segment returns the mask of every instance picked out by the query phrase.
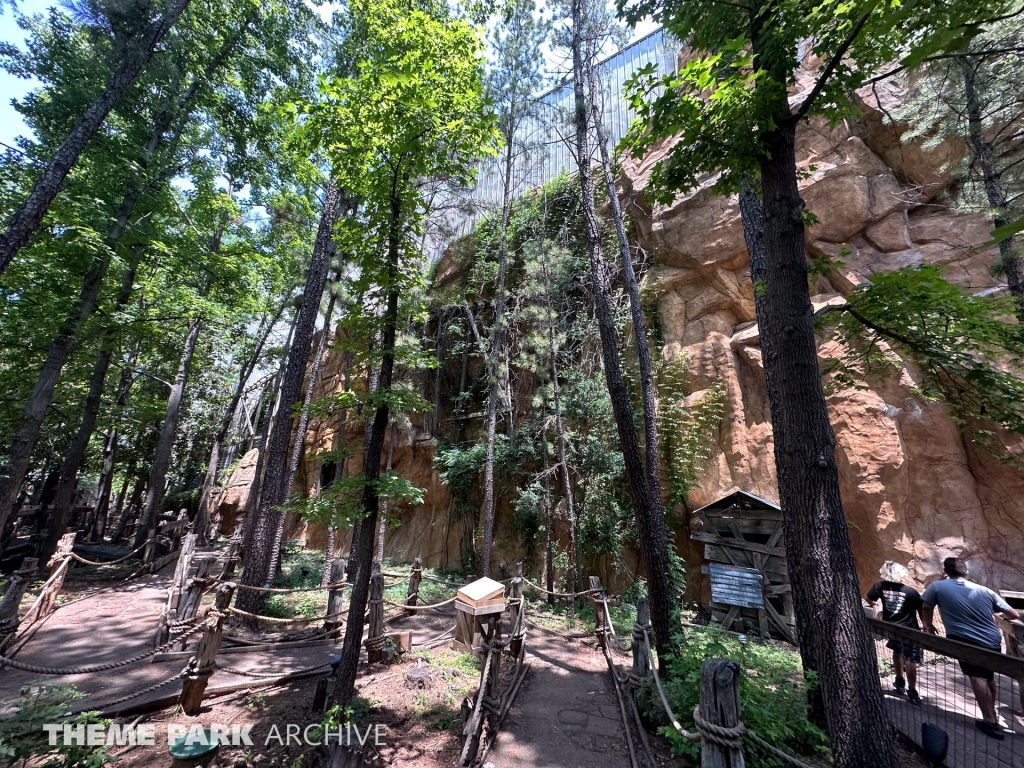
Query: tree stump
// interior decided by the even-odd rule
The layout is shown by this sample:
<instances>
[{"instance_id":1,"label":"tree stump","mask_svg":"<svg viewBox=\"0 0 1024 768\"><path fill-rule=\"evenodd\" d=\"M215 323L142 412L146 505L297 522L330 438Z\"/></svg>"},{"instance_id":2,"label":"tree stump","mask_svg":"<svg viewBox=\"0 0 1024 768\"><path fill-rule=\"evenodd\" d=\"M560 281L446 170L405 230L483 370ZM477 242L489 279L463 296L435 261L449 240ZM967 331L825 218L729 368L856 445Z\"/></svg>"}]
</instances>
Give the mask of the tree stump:
<instances>
[{"instance_id":1,"label":"tree stump","mask_svg":"<svg viewBox=\"0 0 1024 768\"><path fill-rule=\"evenodd\" d=\"M418 666L412 668L406 673L404 685L406 689L428 689L434 686L434 676L431 670L425 666Z\"/></svg>"},{"instance_id":2,"label":"tree stump","mask_svg":"<svg viewBox=\"0 0 1024 768\"><path fill-rule=\"evenodd\" d=\"M227 582L217 589L215 607L208 612L208 625L199 643L195 657L190 660L186 666L181 694L179 698L179 704L187 715L193 716L199 713L204 693L210 677L215 669L216 659L220 646L223 630L227 617L227 610L236 586L233 582Z\"/></svg>"},{"instance_id":3,"label":"tree stump","mask_svg":"<svg viewBox=\"0 0 1024 768\"><path fill-rule=\"evenodd\" d=\"M417 606L419 590L422 578L422 560L418 557L414 559L413 567L409 582L405 604L408 606ZM410 610L406 610L407 615L414 615L416 611Z\"/></svg>"},{"instance_id":4,"label":"tree stump","mask_svg":"<svg viewBox=\"0 0 1024 768\"><path fill-rule=\"evenodd\" d=\"M699 711L701 718L709 723L726 728L735 728L740 721L739 686L740 666L735 660L709 659L702 662L699 689L700 700ZM744 768L744 759L738 735L732 747L702 737L701 743L701 768Z\"/></svg>"}]
</instances>

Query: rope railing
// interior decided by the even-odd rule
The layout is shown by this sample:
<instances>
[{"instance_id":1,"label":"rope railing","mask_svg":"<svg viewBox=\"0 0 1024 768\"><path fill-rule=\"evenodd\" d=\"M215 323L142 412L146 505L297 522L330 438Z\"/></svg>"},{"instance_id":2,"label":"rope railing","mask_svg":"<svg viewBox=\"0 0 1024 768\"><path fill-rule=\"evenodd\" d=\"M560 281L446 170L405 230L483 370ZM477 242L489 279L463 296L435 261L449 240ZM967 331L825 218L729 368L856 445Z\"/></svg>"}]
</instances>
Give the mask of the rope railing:
<instances>
[{"instance_id":1,"label":"rope railing","mask_svg":"<svg viewBox=\"0 0 1024 768\"><path fill-rule=\"evenodd\" d=\"M589 595L599 591L599 590L590 589L568 593L557 592L546 589L524 577L523 579L526 584L536 590L550 596L566 598L574 598Z\"/></svg>"},{"instance_id":2,"label":"rope railing","mask_svg":"<svg viewBox=\"0 0 1024 768\"><path fill-rule=\"evenodd\" d=\"M302 617L289 618L275 617L252 613L237 608L230 605L227 609L230 613L252 619L274 623L289 623L294 624L298 623L302 624L317 623L330 620L341 619L347 613L338 613L310 618Z\"/></svg>"},{"instance_id":3,"label":"rope railing","mask_svg":"<svg viewBox=\"0 0 1024 768\"><path fill-rule=\"evenodd\" d=\"M236 589L241 590L272 594L284 594L325 591L334 590L341 590L352 587L352 583L343 582L334 582L324 586L292 588L283 588L261 587L247 585L236 583ZM218 579L212 583L216 584L226 583Z\"/></svg>"},{"instance_id":4,"label":"rope railing","mask_svg":"<svg viewBox=\"0 0 1024 768\"><path fill-rule=\"evenodd\" d=\"M167 643L125 660L86 667L72 668L66 668L50 667L28 664L9 657L0 657L0 665L36 674L56 676L87 674L108 671L133 664L169 649L180 641L195 634L204 629L204 623L198 623L189 630L176 636Z\"/></svg>"},{"instance_id":5,"label":"rope railing","mask_svg":"<svg viewBox=\"0 0 1024 768\"><path fill-rule=\"evenodd\" d=\"M745 727L742 721L731 727L726 727L709 722L700 715L699 704L693 711L693 718L698 730L694 732L689 731L680 724L668 702L662 687L656 665L652 663L650 667L660 701L674 729L685 739L696 742L709 741L727 748L739 749L741 737L746 736L775 756L799 768L815 768L767 742ZM649 657L652 655L648 627L638 625L634 628L642 633L646 651Z\"/></svg>"},{"instance_id":6,"label":"rope railing","mask_svg":"<svg viewBox=\"0 0 1024 768\"><path fill-rule=\"evenodd\" d=\"M392 607L410 611L422 611L439 607L450 604L457 600L457 596L456 596L440 602L427 604L416 605L412 605L397 603L386 598L382 602Z\"/></svg>"},{"instance_id":7,"label":"rope railing","mask_svg":"<svg viewBox=\"0 0 1024 768\"><path fill-rule=\"evenodd\" d=\"M129 553L120 558L109 561L92 561L82 557L72 551L69 556L77 562L89 566L97 567L117 564L126 561L142 550L151 543L156 541L156 537L148 539Z\"/></svg>"},{"instance_id":8,"label":"rope railing","mask_svg":"<svg viewBox=\"0 0 1024 768\"><path fill-rule=\"evenodd\" d=\"M265 679L304 674L318 670L331 665L330 661L293 671L283 672L261 673L243 670L220 664L218 661L215 665L217 670L236 675L261 679Z\"/></svg>"}]
</instances>

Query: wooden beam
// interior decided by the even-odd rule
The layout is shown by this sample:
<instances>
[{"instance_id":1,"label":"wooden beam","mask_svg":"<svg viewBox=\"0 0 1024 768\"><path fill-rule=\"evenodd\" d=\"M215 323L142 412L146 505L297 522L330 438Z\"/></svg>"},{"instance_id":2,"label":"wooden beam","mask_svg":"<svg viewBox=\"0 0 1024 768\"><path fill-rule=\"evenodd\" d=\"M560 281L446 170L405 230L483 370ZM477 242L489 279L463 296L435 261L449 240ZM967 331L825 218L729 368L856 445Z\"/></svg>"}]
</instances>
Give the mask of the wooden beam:
<instances>
[{"instance_id":1,"label":"wooden beam","mask_svg":"<svg viewBox=\"0 0 1024 768\"><path fill-rule=\"evenodd\" d=\"M772 547L747 541L698 532L694 532L690 534L692 539L700 542L732 548L745 550L773 556L782 557L786 557L786 549L778 547Z\"/></svg>"},{"instance_id":2,"label":"wooden beam","mask_svg":"<svg viewBox=\"0 0 1024 768\"><path fill-rule=\"evenodd\" d=\"M925 649L994 671L1019 680L1024 679L1024 660L1014 658L1001 653L947 638L937 636L875 619L867 618L869 625L874 633L882 637L910 642Z\"/></svg>"}]
</instances>

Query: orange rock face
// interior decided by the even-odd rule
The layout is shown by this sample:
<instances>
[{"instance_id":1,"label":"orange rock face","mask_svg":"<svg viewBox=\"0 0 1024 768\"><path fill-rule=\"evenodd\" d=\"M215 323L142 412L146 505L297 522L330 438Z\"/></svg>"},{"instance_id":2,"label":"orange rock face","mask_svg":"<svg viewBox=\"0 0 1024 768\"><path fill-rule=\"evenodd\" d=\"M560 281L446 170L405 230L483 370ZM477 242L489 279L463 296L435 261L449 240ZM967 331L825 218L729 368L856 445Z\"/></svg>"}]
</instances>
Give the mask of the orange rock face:
<instances>
[{"instance_id":1,"label":"orange rock face","mask_svg":"<svg viewBox=\"0 0 1024 768\"><path fill-rule=\"evenodd\" d=\"M893 356L896 365L886 378L865 380L862 388L832 393L827 399L835 434L842 495L863 589L875 581L881 562L890 559L906 564L919 587L938 576L945 555L967 557L975 579L996 588L1024 590L1024 475L969 442L941 404L925 401L913 392L918 374L912 361ZM645 277L643 291L656 300L668 358L687 357L696 397L721 379L727 396L714 459L689 501L696 508L737 489L778 500L770 420L748 262L737 201L710 194L714 180L666 205L647 205L644 190L652 166L669 150L665 145L640 161L623 157L622 194L632 198L635 230L656 264ZM836 302L874 274L924 262L943 266L946 278L970 291L998 293L1006 288L988 269L999 257L994 249L982 249L991 229L983 216L957 213L938 203L936 195L950 184L948 164L963 156L963 147L950 142L927 148L901 142L900 131L883 124L881 107L890 110L899 98L898 86L890 83L863 96L864 116L831 129L822 121L813 121L798 132L798 161L805 173L800 190L819 223L807 229L808 256L837 255L842 264L814 282L814 306ZM403 561L421 556L425 565L457 567L469 533L434 465L435 444L427 422L418 415L398 433L392 468L426 491L423 505L392 510L398 525L388 531L384 554ZM338 425L313 421L305 437L305 457L297 484L307 494L317 488L319 468L315 453L338 447ZM495 562L512 563L524 557L506 498L498 503ZM342 388L344 363L340 354L332 354L326 364L321 393ZM289 521L288 535L323 547L326 532L296 519ZM439 289L460 279L458 261L449 251L436 271ZM676 532L681 549L695 567L701 548L689 546L686 529ZM349 424L343 439L357 449L363 440L362 424ZM608 562L591 564L607 584L616 584ZM836 353L835 340L821 340L822 358ZM1020 442L1006 446L1015 453L1024 451ZM625 561L633 567L636 554L628 553ZM528 572L537 574L537 557Z\"/></svg>"}]
</instances>

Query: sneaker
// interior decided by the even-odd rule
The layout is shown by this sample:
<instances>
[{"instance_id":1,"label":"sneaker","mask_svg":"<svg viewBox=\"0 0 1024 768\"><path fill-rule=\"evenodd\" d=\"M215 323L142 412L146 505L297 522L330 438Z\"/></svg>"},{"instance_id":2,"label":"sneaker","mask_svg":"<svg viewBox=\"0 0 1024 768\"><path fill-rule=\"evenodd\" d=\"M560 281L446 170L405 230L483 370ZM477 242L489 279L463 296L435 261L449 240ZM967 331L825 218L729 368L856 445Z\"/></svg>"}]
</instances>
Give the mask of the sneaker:
<instances>
[{"instance_id":1,"label":"sneaker","mask_svg":"<svg viewBox=\"0 0 1024 768\"><path fill-rule=\"evenodd\" d=\"M905 679L902 677L896 677L894 683L894 689L896 694L901 696L905 694Z\"/></svg>"},{"instance_id":2,"label":"sneaker","mask_svg":"<svg viewBox=\"0 0 1024 768\"><path fill-rule=\"evenodd\" d=\"M908 696L908 702L911 704L920 706L923 703L916 689L912 688L908 690L907 698Z\"/></svg>"},{"instance_id":3,"label":"sneaker","mask_svg":"<svg viewBox=\"0 0 1024 768\"><path fill-rule=\"evenodd\" d=\"M975 720L976 727L985 734L990 737L1001 741L1005 739L1005 736L1002 727L995 723L983 720Z\"/></svg>"}]
</instances>

